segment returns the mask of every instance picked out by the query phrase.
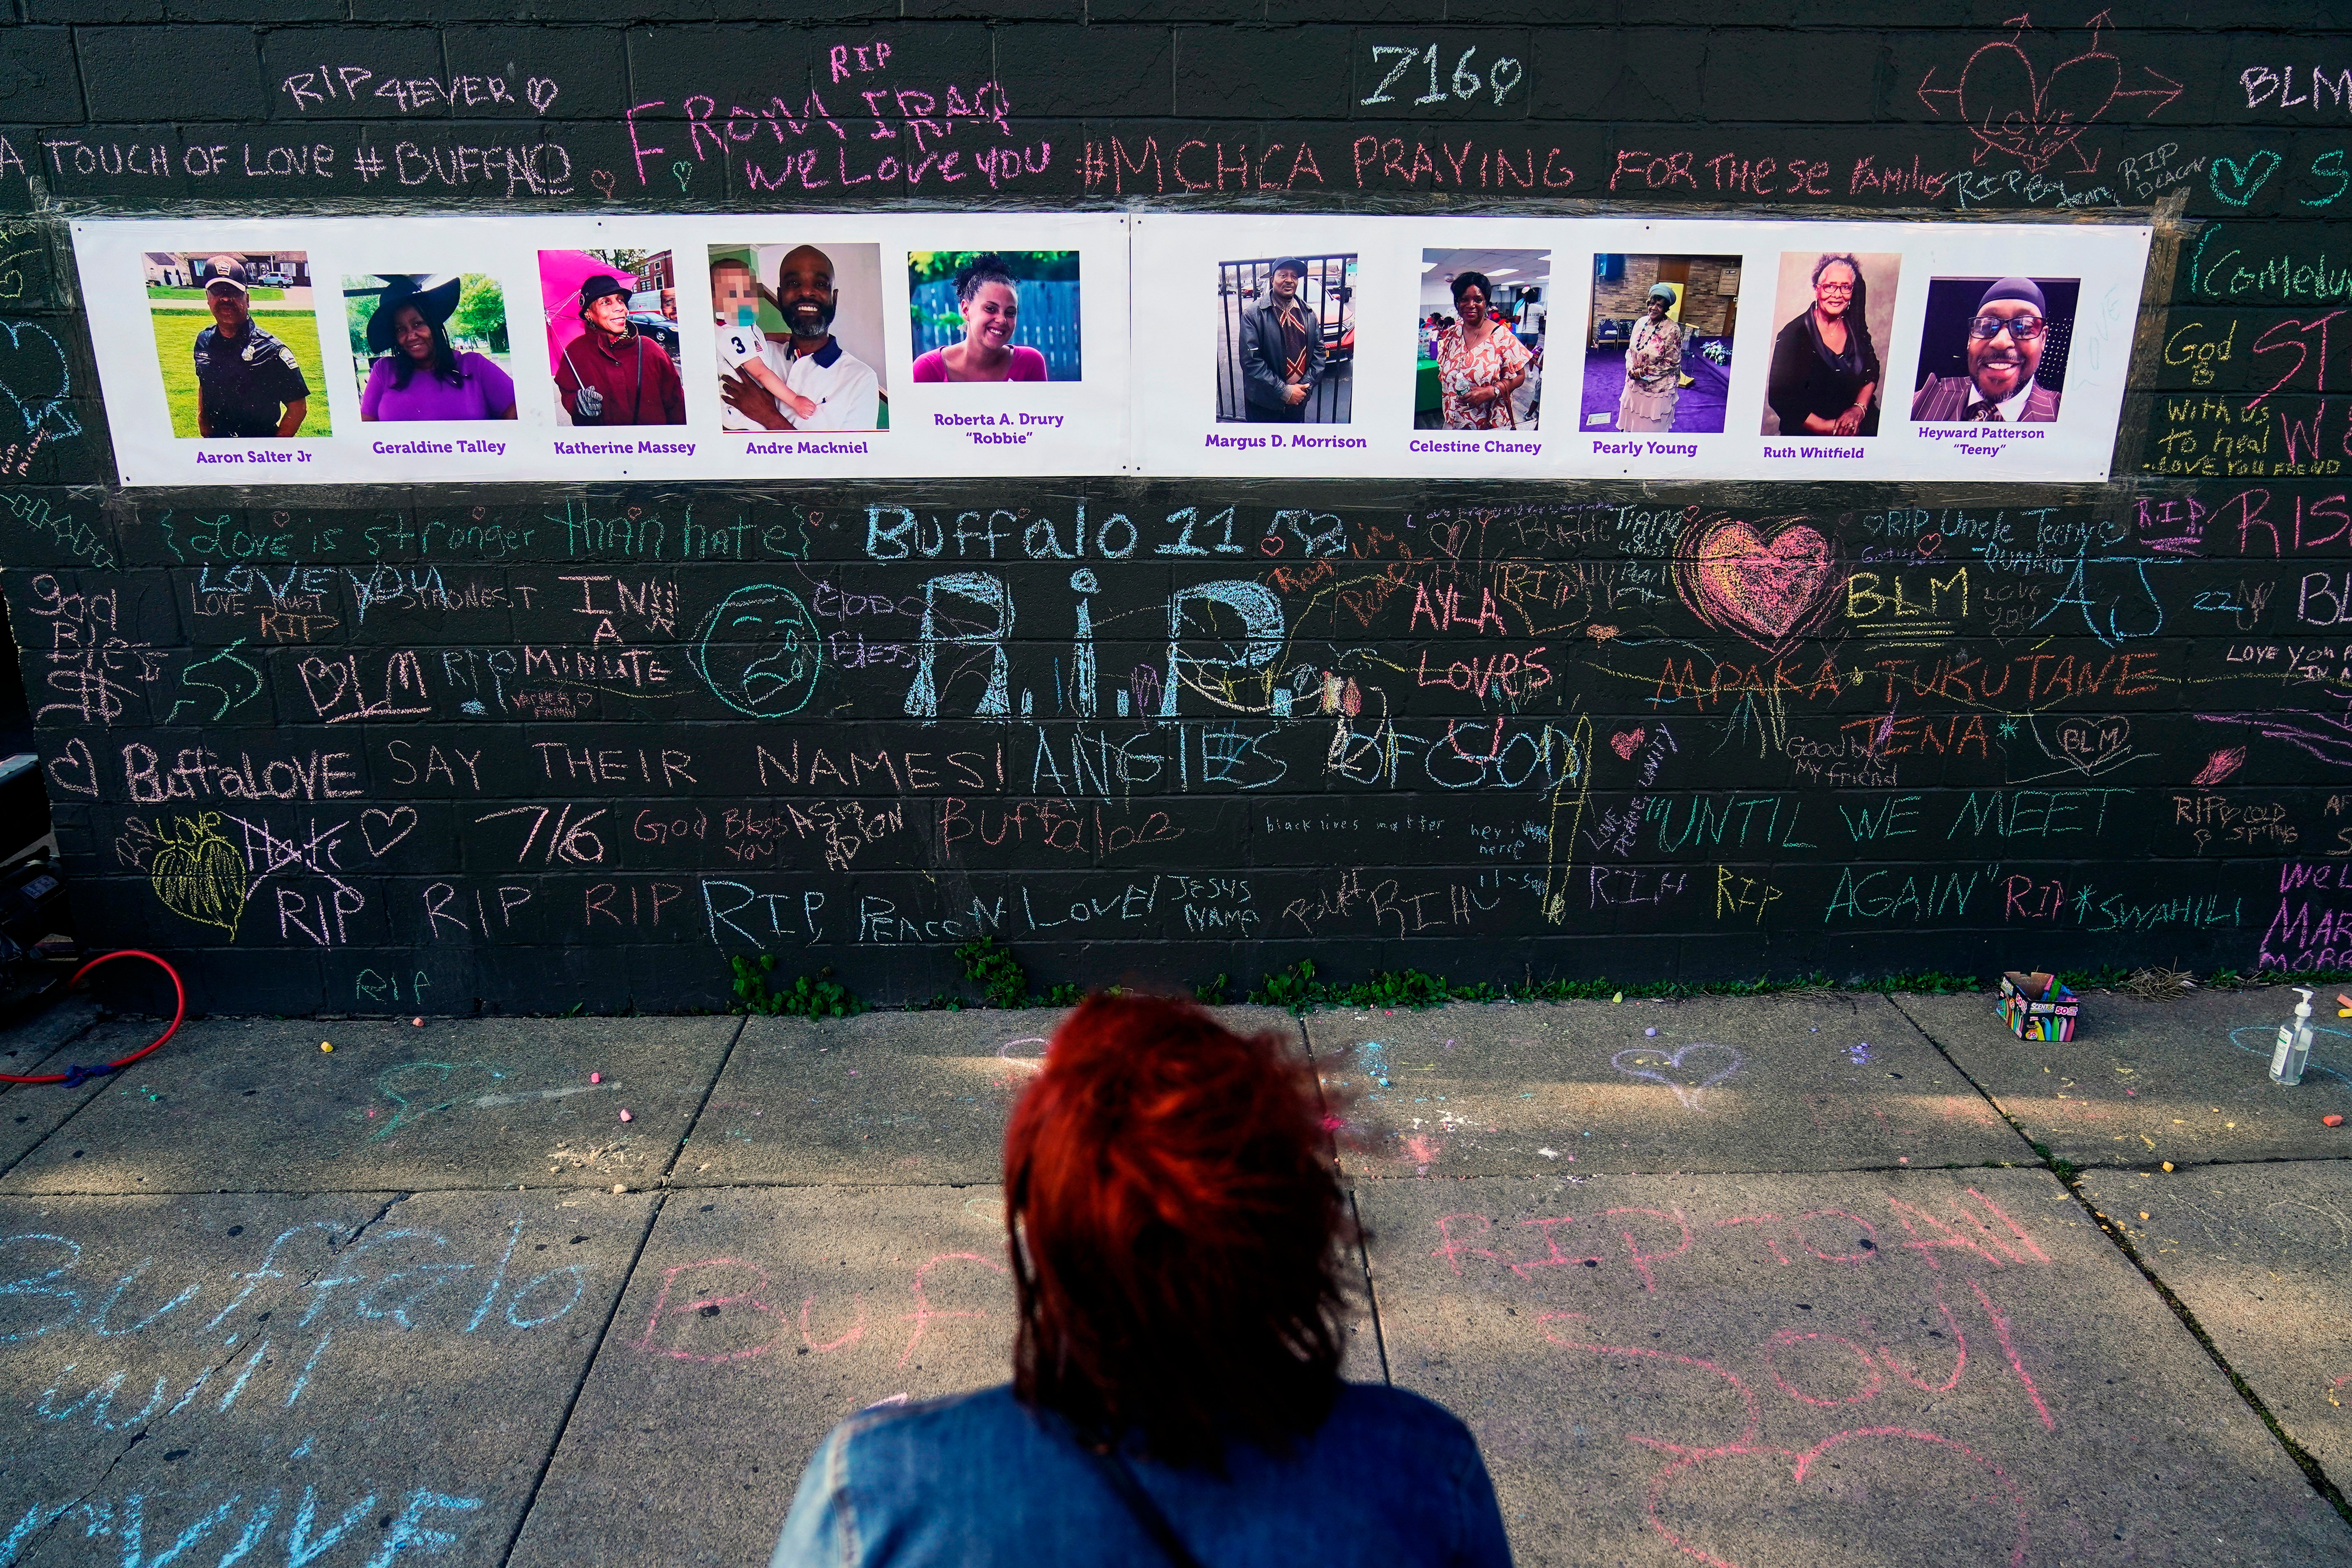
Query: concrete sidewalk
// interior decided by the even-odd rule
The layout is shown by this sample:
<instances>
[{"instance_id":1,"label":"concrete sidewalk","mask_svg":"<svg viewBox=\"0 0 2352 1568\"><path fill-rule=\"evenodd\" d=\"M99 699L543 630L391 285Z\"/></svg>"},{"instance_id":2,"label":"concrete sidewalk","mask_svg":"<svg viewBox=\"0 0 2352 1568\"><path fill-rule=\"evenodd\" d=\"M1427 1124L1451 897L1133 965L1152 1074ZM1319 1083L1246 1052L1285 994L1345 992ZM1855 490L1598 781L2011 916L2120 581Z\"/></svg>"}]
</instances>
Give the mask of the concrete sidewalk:
<instances>
[{"instance_id":1,"label":"concrete sidewalk","mask_svg":"<svg viewBox=\"0 0 2352 1568\"><path fill-rule=\"evenodd\" d=\"M1227 1015L1302 1038L1364 1132L1348 1170L1372 1238L1349 1373L1426 1392L1473 1424L1496 1478L1519 1562L1533 1563L2295 1563L2352 1561L2352 1532L2323 1489L2352 1480L2352 1131L2319 1122L2352 1100L2352 1037L2327 1033L2304 1088L2272 1087L2262 1050L2290 993L2261 990L2160 1005L2093 994L2074 1044L2017 1043L1981 997L1820 997ZM829 1426L860 1407L1003 1381L1011 1333L997 1159L1003 1124L1058 1015L968 1011L798 1020L201 1021L124 1075L0 1093L0 1394L17 1414L0 1476L0 1563L346 1564L763 1563L806 1457ZM111 1059L149 1038L152 1026L81 1009L0 1038L5 1071Z\"/></svg>"}]
</instances>

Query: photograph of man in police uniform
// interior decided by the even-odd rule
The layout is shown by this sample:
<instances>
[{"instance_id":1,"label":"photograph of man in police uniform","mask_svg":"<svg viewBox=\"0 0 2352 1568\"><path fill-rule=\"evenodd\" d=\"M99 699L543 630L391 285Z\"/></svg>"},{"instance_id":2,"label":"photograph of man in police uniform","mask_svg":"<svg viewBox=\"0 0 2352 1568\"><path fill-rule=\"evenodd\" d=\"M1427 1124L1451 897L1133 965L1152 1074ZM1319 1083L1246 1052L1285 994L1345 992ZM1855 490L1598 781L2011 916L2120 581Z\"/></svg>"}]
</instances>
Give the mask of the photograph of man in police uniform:
<instances>
[{"instance_id":1,"label":"photograph of man in police uniform","mask_svg":"<svg viewBox=\"0 0 2352 1568\"><path fill-rule=\"evenodd\" d=\"M308 411L309 385L295 351L253 321L246 266L234 257L217 256L209 262L204 293L215 324L197 332L192 350L198 391L197 434L207 438L291 437L300 432Z\"/></svg>"}]
</instances>

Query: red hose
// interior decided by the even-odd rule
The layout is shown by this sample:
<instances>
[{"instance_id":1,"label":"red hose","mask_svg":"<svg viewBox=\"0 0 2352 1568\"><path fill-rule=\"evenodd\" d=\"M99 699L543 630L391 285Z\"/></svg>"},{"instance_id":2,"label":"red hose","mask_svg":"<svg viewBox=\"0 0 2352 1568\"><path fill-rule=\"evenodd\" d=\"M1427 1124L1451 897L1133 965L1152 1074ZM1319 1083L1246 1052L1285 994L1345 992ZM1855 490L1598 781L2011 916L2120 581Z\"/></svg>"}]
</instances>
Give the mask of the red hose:
<instances>
[{"instance_id":1,"label":"red hose","mask_svg":"<svg viewBox=\"0 0 2352 1568\"><path fill-rule=\"evenodd\" d=\"M73 973L68 987L79 984L86 974L101 964L121 958L142 958L157 963L170 978L175 990L175 1014L169 1026L144 1048L96 1069L72 1066L68 1072L36 1076L0 1074L0 1082L21 1084L76 1083L118 1070L151 1054L173 1037L185 1018L186 998L181 977L168 962L152 953L139 950L119 950L89 961Z\"/></svg>"}]
</instances>

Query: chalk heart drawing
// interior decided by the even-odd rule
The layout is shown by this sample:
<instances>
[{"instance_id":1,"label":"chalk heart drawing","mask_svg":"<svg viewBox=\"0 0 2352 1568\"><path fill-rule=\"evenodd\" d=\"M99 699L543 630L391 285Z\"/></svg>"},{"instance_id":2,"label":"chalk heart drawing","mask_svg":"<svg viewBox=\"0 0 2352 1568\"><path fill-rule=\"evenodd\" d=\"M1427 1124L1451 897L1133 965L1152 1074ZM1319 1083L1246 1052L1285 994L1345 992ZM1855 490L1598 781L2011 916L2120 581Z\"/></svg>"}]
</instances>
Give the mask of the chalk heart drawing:
<instances>
[{"instance_id":1,"label":"chalk heart drawing","mask_svg":"<svg viewBox=\"0 0 2352 1568\"><path fill-rule=\"evenodd\" d=\"M551 79L530 78L526 84L526 97L537 113L543 115L557 98L559 90L558 85Z\"/></svg>"},{"instance_id":2,"label":"chalk heart drawing","mask_svg":"<svg viewBox=\"0 0 2352 1568\"><path fill-rule=\"evenodd\" d=\"M2063 720L2054 727L2053 735L2059 756L2085 773L2096 774L2126 752L2132 730L2128 719L2116 714L2095 718L2079 717Z\"/></svg>"},{"instance_id":3,"label":"chalk heart drawing","mask_svg":"<svg viewBox=\"0 0 2352 1568\"><path fill-rule=\"evenodd\" d=\"M413 806L402 805L388 811L378 808L369 808L362 812L360 824L362 836L372 856L381 858L415 830L418 823L418 814Z\"/></svg>"},{"instance_id":4,"label":"chalk heart drawing","mask_svg":"<svg viewBox=\"0 0 2352 1568\"><path fill-rule=\"evenodd\" d=\"M1829 542L1818 530L1799 521L1784 523L1767 538L1744 520L1727 520L1704 529L1677 562L1684 595L1693 610L1711 625L1727 627L1767 650L1811 627L1833 585L1834 557Z\"/></svg>"},{"instance_id":5,"label":"chalk heart drawing","mask_svg":"<svg viewBox=\"0 0 2352 1568\"><path fill-rule=\"evenodd\" d=\"M51 784L61 792L95 797L100 795L93 757L85 741L79 736L68 741L58 757L51 760L47 769Z\"/></svg>"},{"instance_id":6,"label":"chalk heart drawing","mask_svg":"<svg viewBox=\"0 0 2352 1568\"><path fill-rule=\"evenodd\" d=\"M183 919L225 930L234 937L249 893L247 868L242 853L218 832L222 816L211 812L158 826L162 847L156 850L150 867L151 886L160 902Z\"/></svg>"},{"instance_id":7,"label":"chalk heart drawing","mask_svg":"<svg viewBox=\"0 0 2352 1568\"><path fill-rule=\"evenodd\" d=\"M600 169L590 172L590 182L605 200L614 200L616 182L614 174L609 171Z\"/></svg>"},{"instance_id":8,"label":"chalk heart drawing","mask_svg":"<svg viewBox=\"0 0 2352 1568\"><path fill-rule=\"evenodd\" d=\"M0 338L5 338L5 347L0 347L0 397L5 397L24 431L28 435L47 427L53 437L80 434L67 401L71 386L70 372L60 346L49 331L33 322L0 321Z\"/></svg>"},{"instance_id":9,"label":"chalk heart drawing","mask_svg":"<svg viewBox=\"0 0 2352 1568\"><path fill-rule=\"evenodd\" d=\"M1612 748L1622 760L1629 761L1643 743L1647 734L1644 728L1636 728L1632 730L1615 732L1612 735L1610 742Z\"/></svg>"},{"instance_id":10,"label":"chalk heart drawing","mask_svg":"<svg viewBox=\"0 0 2352 1568\"><path fill-rule=\"evenodd\" d=\"M2084 130L2113 110L2125 114L2144 103L2149 119L2182 94L2181 84L2144 64L2128 79L2123 59L2101 45L2108 13L2103 11L2088 22L2089 45L2042 77L2022 45L2032 26L2027 16L2013 18L2011 37L1979 46L1964 66L1957 88L1933 86L1938 68L1929 69L1916 92L1931 112L1944 114L1943 99L1955 105L1979 145L1973 160L1980 163L1994 152L2014 156L2031 172L2039 173L2062 153L2074 152L2081 173L2095 172L2098 159L2085 154L2079 142Z\"/></svg>"},{"instance_id":11,"label":"chalk heart drawing","mask_svg":"<svg viewBox=\"0 0 2352 1568\"><path fill-rule=\"evenodd\" d=\"M2209 166L2209 182L2216 198L2228 205L2240 207L2247 206L2284 161L2279 153L2268 149L2259 149L2243 164L2225 156L2216 156Z\"/></svg>"},{"instance_id":12,"label":"chalk heart drawing","mask_svg":"<svg viewBox=\"0 0 2352 1568\"><path fill-rule=\"evenodd\" d=\"M1683 1454L1651 1479L1651 1524L1683 1553L1719 1568L1761 1568L1769 1563L1824 1559L1799 1544L1842 1541L1869 1544L1854 1556L1873 1561L2021 1564L2031 1545L2028 1515L2016 1480L1989 1458L1938 1434L1876 1422L1834 1435L1802 1451L1747 1442Z\"/></svg>"},{"instance_id":13,"label":"chalk heart drawing","mask_svg":"<svg viewBox=\"0 0 2352 1568\"><path fill-rule=\"evenodd\" d=\"M1703 1092L1727 1080L1739 1071L1744 1062L1740 1053L1730 1047L1696 1041L1669 1052L1654 1047L1637 1047L1617 1052L1611 1060L1618 1072L1633 1079L1657 1083L1672 1089L1685 1109L1700 1110Z\"/></svg>"}]
</instances>

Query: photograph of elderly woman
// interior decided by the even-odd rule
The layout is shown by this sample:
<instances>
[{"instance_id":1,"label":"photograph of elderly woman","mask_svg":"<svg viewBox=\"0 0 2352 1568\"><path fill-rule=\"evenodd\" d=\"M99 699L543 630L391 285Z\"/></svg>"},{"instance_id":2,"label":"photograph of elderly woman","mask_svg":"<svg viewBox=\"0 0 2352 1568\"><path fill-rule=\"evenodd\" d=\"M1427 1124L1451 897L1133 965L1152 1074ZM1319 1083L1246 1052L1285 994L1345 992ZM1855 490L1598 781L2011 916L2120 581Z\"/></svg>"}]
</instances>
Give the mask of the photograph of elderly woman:
<instances>
[{"instance_id":1,"label":"photograph of elderly woman","mask_svg":"<svg viewBox=\"0 0 2352 1568\"><path fill-rule=\"evenodd\" d=\"M1866 437L1878 435L1885 377L1881 355L1891 336L1900 259L1896 253L1783 252L1771 321L1780 324L1774 340L1761 424L1762 435Z\"/></svg>"},{"instance_id":2,"label":"photograph of elderly woman","mask_svg":"<svg viewBox=\"0 0 2352 1568\"><path fill-rule=\"evenodd\" d=\"M1910 416L1915 423L2054 423L2059 418L2080 279L1979 277L1930 279Z\"/></svg>"},{"instance_id":3,"label":"photograph of elderly woman","mask_svg":"<svg viewBox=\"0 0 2352 1568\"><path fill-rule=\"evenodd\" d=\"M394 272L343 278L342 288L352 361L360 388L362 422L512 420L517 417L504 293L498 280L486 275Z\"/></svg>"},{"instance_id":4,"label":"photograph of elderly woman","mask_svg":"<svg viewBox=\"0 0 2352 1568\"><path fill-rule=\"evenodd\" d=\"M1424 250L1418 302L1414 427L1419 428L1535 430L1538 424L1546 311L1541 300L1549 282L1550 252L1531 250Z\"/></svg>"},{"instance_id":5,"label":"photograph of elderly woman","mask_svg":"<svg viewBox=\"0 0 2352 1568\"><path fill-rule=\"evenodd\" d=\"M1079 253L1074 251L909 252L908 264L915 383L1081 381Z\"/></svg>"},{"instance_id":6,"label":"photograph of elderly woman","mask_svg":"<svg viewBox=\"0 0 2352 1568\"><path fill-rule=\"evenodd\" d=\"M1352 374L1356 333L1354 297L1358 258L1354 254L1283 256L1218 263L1217 420L1221 422L1347 424L1352 418Z\"/></svg>"},{"instance_id":7,"label":"photograph of elderly woman","mask_svg":"<svg viewBox=\"0 0 2352 1568\"><path fill-rule=\"evenodd\" d=\"M1593 432L1720 433L1724 428L1743 259L1737 256L1607 254L1595 257L1586 345L1583 352L1580 428Z\"/></svg>"},{"instance_id":8,"label":"photograph of elderly woman","mask_svg":"<svg viewBox=\"0 0 2352 1568\"><path fill-rule=\"evenodd\" d=\"M669 249L607 248L538 252L541 307L558 422L572 427L685 425L688 415L677 362L681 344L677 297L677 259Z\"/></svg>"},{"instance_id":9,"label":"photograph of elderly woman","mask_svg":"<svg viewBox=\"0 0 2352 1568\"><path fill-rule=\"evenodd\" d=\"M157 356L173 435L183 438L317 437L331 434L329 407L322 387L314 393L310 382L324 373L307 253L299 251L226 252L145 253L144 281Z\"/></svg>"},{"instance_id":10,"label":"photograph of elderly woman","mask_svg":"<svg viewBox=\"0 0 2352 1568\"><path fill-rule=\"evenodd\" d=\"M711 245L708 249L722 428L734 434L767 431L871 431L889 428L889 390L885 353L881 248L877 243L808 242L787 238L774 243Z\"/></svg>"}]
</instances>

